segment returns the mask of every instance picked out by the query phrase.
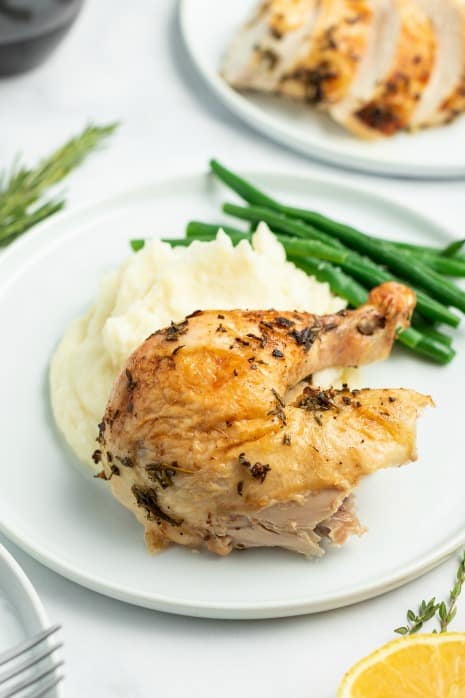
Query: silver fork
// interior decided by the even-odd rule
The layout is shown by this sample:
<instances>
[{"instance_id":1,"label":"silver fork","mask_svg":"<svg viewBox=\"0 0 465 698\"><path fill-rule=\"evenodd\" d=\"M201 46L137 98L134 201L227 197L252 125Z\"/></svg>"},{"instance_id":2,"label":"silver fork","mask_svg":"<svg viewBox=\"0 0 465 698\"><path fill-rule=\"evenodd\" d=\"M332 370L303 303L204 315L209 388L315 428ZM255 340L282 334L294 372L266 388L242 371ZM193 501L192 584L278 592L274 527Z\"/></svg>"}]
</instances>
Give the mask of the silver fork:
<instances>
[{"instance_id":1,"label":"silver fork","mask_svg":"<svg viewBox=\"0 0 465 698\"><path fill-rule=\"evenodd\" d=\"M46 641L62 627L59 625L55 625L23 642L10 650L0 654L0 698L11 698L15 697L40 698L44 696L62 680L63 676L56 671L65 663L60 659L41 667L40 664L63 646L61 642L53 645ZM30 670L37 666L37 671L32 674ZM36 649L35 653L30 651Z\"/></svg>"}]
</instances>

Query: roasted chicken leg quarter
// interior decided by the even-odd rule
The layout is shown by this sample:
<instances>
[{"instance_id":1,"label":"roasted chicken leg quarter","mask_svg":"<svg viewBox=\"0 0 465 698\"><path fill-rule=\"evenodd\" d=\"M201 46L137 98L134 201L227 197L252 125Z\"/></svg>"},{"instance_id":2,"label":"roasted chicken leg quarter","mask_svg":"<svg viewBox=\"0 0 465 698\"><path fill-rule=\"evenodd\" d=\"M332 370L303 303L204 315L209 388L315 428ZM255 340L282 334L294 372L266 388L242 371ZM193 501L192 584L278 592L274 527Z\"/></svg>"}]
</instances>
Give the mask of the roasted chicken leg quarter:
<instances>
[{"instance_id":1,"label":"roasted chicken leg quarter","mask_svg":"<svg viewBox=\"0 0 465 698\"><path fill-rule=\"evenodd\" d=\"M348 535L363 531L354 512L352 491L361 478L381 468L401 465L416 458L415 429L417 416L432 400L411 390L321 390L311 386L307 378L316 371L333 366L354 366L384 359L389 355L397 330L408 325L415 303L414 293L400 284L386 283L371 292L368 304L356 310L320 317L303 312L198 310L186 319L152 335L131 356L117 380L100 427L99 448L96 455L115 495L145 526L148 549L157 550L173 543L210 550L223 556L236 548L267 546L283 547L309 556L322 555L321 539L343 544Z\"/></svg>"}]
</instances>

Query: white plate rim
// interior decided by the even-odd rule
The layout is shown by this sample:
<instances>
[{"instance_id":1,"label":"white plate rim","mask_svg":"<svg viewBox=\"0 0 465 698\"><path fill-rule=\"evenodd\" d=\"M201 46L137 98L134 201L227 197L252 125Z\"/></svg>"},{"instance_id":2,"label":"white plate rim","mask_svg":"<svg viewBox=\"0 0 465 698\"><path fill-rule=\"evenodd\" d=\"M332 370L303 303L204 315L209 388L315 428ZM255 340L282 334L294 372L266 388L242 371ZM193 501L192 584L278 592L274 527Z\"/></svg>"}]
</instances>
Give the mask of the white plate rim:
<instances>
[{"instance_id":1,"label":"white plate rim","mask_svg":"<svg viewBox=\"0 0 465 698\"><path fill-rule=\"evenodd\" d=\"M8 550L0 543L0 563L11 573L11 579L15 582L14 593L15 598L21 597L21 604L27 603L32 614L37 623L37 627L34 632L44 631L50 627L50 621L38 594L29 578L19 564ZM56 698L62 698L63 694L63 687L61 681L54 689L54 694Z\"/></svg>"},{"instance_id":2,"label":"white plate rim","mask_svg":"<svg viewBox=\"0 0 465 698\"><path fill-rule=\"evenodd\" d=\"M421 576L440 564L465 544L465 529L455 534L445 543L436 547L434 552L428 552L400 570L389 573L375 582L369 582L355 590L335 594L329 599L322 597L309 601L304 598L295 598L288 602L278 601L262 602L259 608L252 602L225 603L221 605L204 602L199 603L186 599L181 602L162 595L139 594L128 587L116 583L110 584L94 575L81 572L77 566L65 562L41 545L31 545L18 527L10 527L3 519L0 511L0 532L38 561L66 578L96 592L127 603L155 610L186 616L219 619L258 619L287 617L320 612L344 607L378 596L401 586ZM15 265L20 268L24 265L28 249L36 253L41 249L43 240L48 236L50 244L59 235L63 236L62 228L66 226L68 235L72 234L73 228L82 218L93 220L104 209L121 206L125 199L130 200L159 186L176 185L183 181L206 179L211 176L209 172L188 170L165 178L161 176L143 184L137 185L110 196L57 215L52 219L39 224L33 234L23 236L0 254L0 294L15 277ZM287 178L299 179L308 186L316 185L334 188L374 201L378 204L401 212L444 237L452 238L450 231L435 220L394 199L372 191L368 188L349 185L333 177L323 177L279 169L254 170L235 168L242 176L252 179L262 177L282 179Z\"/></svg>"},{"instance_id":3,"label":"white plate rim","mask_svg":"<svg viewBox=\"0 0 465 698\"><path fill-rule=\"evenodd\" d=\"M47 629L49 626L49 621L42 603L34 587L24 571L8 550L0 543L0 560L11 573L21 591L27 599L31 608L33 609L35 617L38 623L38 631Z\"/></svg>"},{"instance_id":4,"label":"white plate rim","mask_svg":"<svg viewBox=\"0 0 465 698\"><path fill-rule=\"evenodd\" d=\"M406 179L412 178L421 180L442 179L460 179L465 177L465 164L445 166L439 165L407 165L403 162L395 160L378 161L351 153L347 155L326 145L322 146L317 138L310 138L306 141L295 135L291 126L279 124L263 110L257 108L238 92L229 87L221 77L205 63L197 53L190 39L190 31L188 13L192 0L178 0L178 21L182 39L189 56L203 80L228 108L252 128L279 143L315 160L328 163L342 170L350 170Z\"/></svg>"}]
</instances>

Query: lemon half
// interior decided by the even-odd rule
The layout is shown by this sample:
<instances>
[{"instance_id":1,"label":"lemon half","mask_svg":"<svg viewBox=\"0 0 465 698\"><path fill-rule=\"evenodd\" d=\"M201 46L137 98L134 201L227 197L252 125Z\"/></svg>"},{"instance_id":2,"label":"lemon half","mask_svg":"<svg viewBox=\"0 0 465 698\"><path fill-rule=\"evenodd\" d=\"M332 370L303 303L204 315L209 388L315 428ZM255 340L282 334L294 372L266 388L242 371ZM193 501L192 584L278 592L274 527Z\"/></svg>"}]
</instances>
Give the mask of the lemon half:
<instances>
[{"instance_id":1,"label":"lemon half","mask_svg":"<svg viewBox=\"0 0 465 698\"><path fill-rule=\"evenodd\" d=\"M383 646L354 665L345 675L338 690L337 698L465 698L465 633L445 633L441 634L421 634L395 640Z\"/></svg>"}]
</instances>

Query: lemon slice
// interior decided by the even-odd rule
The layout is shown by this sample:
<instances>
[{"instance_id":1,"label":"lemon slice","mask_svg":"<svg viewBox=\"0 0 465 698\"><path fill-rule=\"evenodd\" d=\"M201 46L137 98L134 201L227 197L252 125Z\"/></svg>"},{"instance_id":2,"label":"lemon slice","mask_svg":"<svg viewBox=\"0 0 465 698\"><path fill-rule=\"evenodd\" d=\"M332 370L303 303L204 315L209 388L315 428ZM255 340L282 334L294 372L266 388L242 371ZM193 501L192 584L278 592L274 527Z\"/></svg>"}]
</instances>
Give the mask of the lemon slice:
<instances>
[{"instance_id":1,"label":"lemon slice","mask_svg":"<svg viewBox=\"0 0 465 698\"><path fill-rule=\"evenodd\" d=\"M383 646L354 665L344 677L337 693L337 698L465 698L465 633L444 633L442 634L421 634L395 640Z\"/></svg>"}]
</instances>

